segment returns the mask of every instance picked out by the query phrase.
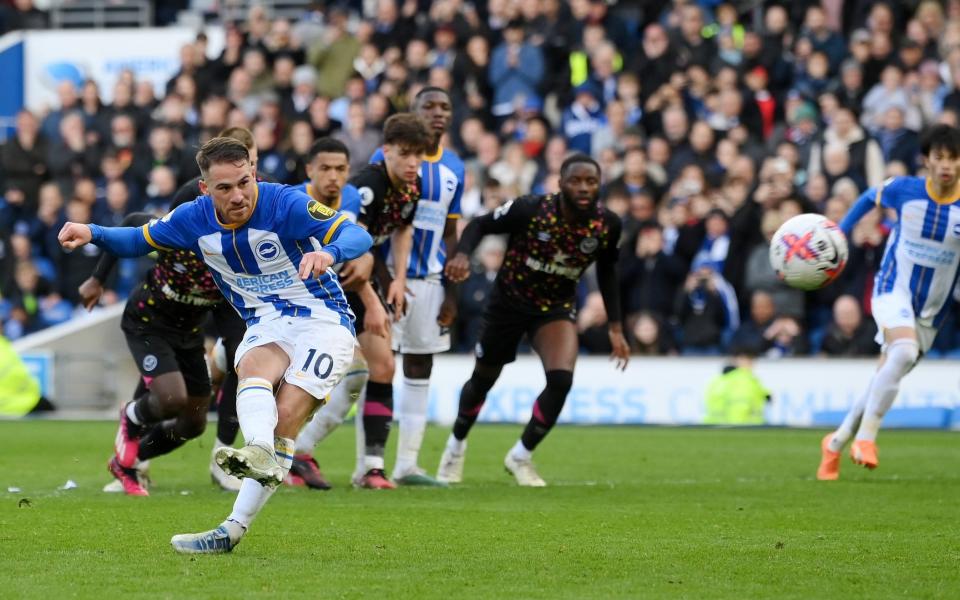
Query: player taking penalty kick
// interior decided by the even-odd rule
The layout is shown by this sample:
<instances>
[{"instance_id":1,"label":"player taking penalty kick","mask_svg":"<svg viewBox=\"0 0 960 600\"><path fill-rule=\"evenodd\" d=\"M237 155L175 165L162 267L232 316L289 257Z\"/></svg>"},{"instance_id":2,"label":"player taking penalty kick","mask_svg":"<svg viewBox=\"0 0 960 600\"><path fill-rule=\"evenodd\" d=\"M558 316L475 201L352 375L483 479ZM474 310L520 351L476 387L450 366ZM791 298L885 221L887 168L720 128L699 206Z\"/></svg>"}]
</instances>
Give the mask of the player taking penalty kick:
<instances>
[{"instance_id":1,"label":"player taking penalty kick","mask_svg":"<svg viewBox=\"0 0 960 600\"><path fill-rule=\"evenodd\" d=\"M896 210L897 221L889 237L873 288L872 309L878 328L877 342L882 344L881 362L863 395L849 411L839 429L825 436L821 443L822 458L817 474L819 480L836 480L839 475L840 452L852 436L851 455L854 463L873 469L878 466L877 436L883 418L895 400L901 381L931 346L951 306L960 261L960 130L940 124L933 128L923 137L922 150L928 177L894 177L864 193L841 222L840 228L849 236L857 222L870 211L878 207Z\"/></svg>"},{"instance_id":2,"label":"player taking penalty kick","mask_svg":"<svg viewBox=\"0 0 960 600\"><path fill-rule=\"evenodd\" d=\"M109 228L67 222L59 234L60 245L71 250L91 242L119 256L139 256L157 249L190 249L206 263L221 291L247 323L247 332L235 355L238 377L237 414L246 445L239 449L221 447L214 458L225 471L243 479L232 513L219 527L202 533L177 535L171 541L175 551L186 553L218 553L232 550L291 466L294 438L308 415L340 380L354 357L353 319L331 266L355 258L371 248L371 236L343 216L288 186L256 182L249 168L249 154L243 144L229 138L215 138L204 144L197 156L203 179L200 190L206 194L142 228Z\"/></svg>"}]
</instances>

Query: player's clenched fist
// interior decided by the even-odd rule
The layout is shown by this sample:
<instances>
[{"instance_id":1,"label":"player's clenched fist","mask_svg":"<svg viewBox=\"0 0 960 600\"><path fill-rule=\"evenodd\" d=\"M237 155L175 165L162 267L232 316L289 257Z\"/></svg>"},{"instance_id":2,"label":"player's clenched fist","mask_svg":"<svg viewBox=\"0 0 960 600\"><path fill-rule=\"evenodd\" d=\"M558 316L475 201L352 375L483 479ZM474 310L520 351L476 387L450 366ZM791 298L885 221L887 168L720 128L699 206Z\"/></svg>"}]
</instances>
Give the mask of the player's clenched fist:
<instances>
[{"instance_id":1,"label":"player's clenched fist","mask_svg":"<svg viewBox=\"0 0 960 600\"><path fill-rule=\"evenodd\" d=\"M459 283L467 279L470 267L469 258L466 254L458 253L446 263L445 272L448 279L456 283Z\"/></svg>"},{"instance_id":2,"label":"player's clenched fist","mask_svg":"<svg viewBox=\"0 0 960 600\"><path fill-rule=\"evenodd\" d=\"M335 259L332 255L324 251L315 251L304 254L299 267L299 275L302 280L318 277L334 264Z\"/></svg>"},{"instance_id":3,"label":"player's clenched fist","mask_svg":"<svg viewBox=\"0 0 960 600\"><path fill-rule=\"evenodd\" d=\"M87 225L77 223L67 222L62 228L58 235L58 240L61 246L69 250L75 249L89 243L92 239L92 234L90 229Z\"/></svg>"}]
</instances>

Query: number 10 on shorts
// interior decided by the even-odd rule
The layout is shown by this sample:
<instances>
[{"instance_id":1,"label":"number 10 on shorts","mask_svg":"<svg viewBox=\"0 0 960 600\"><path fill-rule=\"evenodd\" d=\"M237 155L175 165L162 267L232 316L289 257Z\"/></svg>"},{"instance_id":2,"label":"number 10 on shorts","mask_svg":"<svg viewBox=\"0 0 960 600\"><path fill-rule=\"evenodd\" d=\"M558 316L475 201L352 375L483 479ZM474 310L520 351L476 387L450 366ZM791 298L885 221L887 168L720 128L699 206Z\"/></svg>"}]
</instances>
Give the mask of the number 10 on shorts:
<instances>
[{"instance_id":1,"label":"number 10 on shorts","mask_svg":"<svg viewBox=\"0 0 960 600\"><path fill-rule=\"evenodd\" d=\"M325 353L318 353L318 350L310 348L306 360L300 370L305 373L309 372L312 364L313 375L322 380L329 377L333 369L334 363L333 357L329 354Z\"/></svg>"}]
</instances>

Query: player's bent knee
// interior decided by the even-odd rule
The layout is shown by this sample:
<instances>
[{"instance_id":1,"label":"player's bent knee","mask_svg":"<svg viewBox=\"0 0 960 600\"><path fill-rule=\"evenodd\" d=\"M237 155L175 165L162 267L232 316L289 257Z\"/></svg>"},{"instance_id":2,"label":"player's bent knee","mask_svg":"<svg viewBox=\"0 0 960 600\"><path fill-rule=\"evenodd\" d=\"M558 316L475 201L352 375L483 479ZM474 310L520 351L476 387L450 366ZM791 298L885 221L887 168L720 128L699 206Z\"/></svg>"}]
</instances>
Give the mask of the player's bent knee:
<instances>
[{"instance_id":1,"label":"player's bent knee","mask_svg":"<svg viewBox=\"0 0 960 600\"><path fill-rule=\"evenodd\" d=\"M432 371L433 359L432 355L404 355L403 364L404 376L410 379L428 379Z\"/></svg>"},{"instance_id":2,"label":"player's bent knee","mask_svg":"<svg viewBox=\"0 0 960 600\"><path fill-rule=\"evenodd\" d=\"M546 387L553 393L558 394L567 395L572 386L573 378L573 372L568 370L552 370L546 372Z\"/></svg>"},{"instance_id":3,"label":"player's bent knee","mask_svg":"<svg viewBox=\"0 0 960 600\"><path fill-rule=\"evenodd\" d=\"M902 375L904 375L910 371L920 358L920 351L918 341L911 339L896 339L889 344L886 351L886 360L889 365Z\"/></svg>"},{"instance_id":4,"label":"player's bent knee","mask_svg":"<svg viewBox=\"0 0 960 600\"><path fill-rule=\"evenodd\" d=\"M176 428L179 435L186 439L193 439L201 436L205 431L207 422L205 413L198 417L194 416L184 419L178 419Z\"/></svg>"},{"instance_id":5,"label":"player's bent knee","mask_svg":"<svg viewBox=\"0 0 960 600\"><path fill-rule=\"evenodd\" d=\"M381 360L369 362L369 376L371 380L382 382L392 382L395 371L395 361L392 357Z\"/></svg>"}]
</instances>

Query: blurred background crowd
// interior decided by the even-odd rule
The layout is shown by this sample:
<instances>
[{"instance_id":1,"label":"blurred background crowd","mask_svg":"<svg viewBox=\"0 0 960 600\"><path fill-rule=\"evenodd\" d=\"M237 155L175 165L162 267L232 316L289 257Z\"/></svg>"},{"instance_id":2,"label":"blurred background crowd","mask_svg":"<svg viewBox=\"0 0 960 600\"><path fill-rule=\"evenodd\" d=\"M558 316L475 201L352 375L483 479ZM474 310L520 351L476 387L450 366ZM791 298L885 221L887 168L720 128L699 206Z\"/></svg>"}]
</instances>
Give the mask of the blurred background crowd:
<instances>
[{"instance_id":1,"label":"blurred background crowd","mask_svg":"<svg viewBox=\"0 0 960 600\"><path fill-rule=\"evenodd\" d=\"M490 0L474 4L461 0L369 0L362 2L312 4L297 20L273 19L264 7L253 6L242 21L225 23L225 49L211 56L204 34L180 49L181 67L161 91L125 72L105 105L97 81L60 82L57 103L46 114L19 113L15 132L0 146L0 316L4 334L12 339L71 318L79 312L77 287L92 271L99 249L64 254L55 239L64 220L115 225L130 211L164 212L178 186L199 173L193 158L198 145L227 126L249 127L259 148L259 169L277 181L296 184L306 180L304 157L315 138L332 134L351 148L353 169L363 165L380 143L380 126L390 114L408 109L413 94L427 84L451 90L455 120L446 142L467 164L463 210L466 220L521 194L555 192L562 159L573 151L591 153L603 167L602 201L623 219L621 296L630 340L638 355L709 355L737 351L769 356L861 356L877 354L868 296L892 217L877 212L862 220L850 240L850 261L840 281L813 294L792 290L778 281L767 261L769 238L792 215L818 211L838 221L861 192L892 175L922 175L918 135L932 123L957 124L960 111L960 2L851 0L606 2L602 0ZM502 239L486 239L475 256L475 274L461 287L455 347L470 352L504 248ZM609 352L604 306L589 274L581 283L578 323L584 353ZM0 30L46 26L45 13L28 0L0 3ZM142 261L123 261L104 302L121 302L145 270ZM949 319L931 354L960 355L955 315Z\"/></svg>"}]
</instances>

